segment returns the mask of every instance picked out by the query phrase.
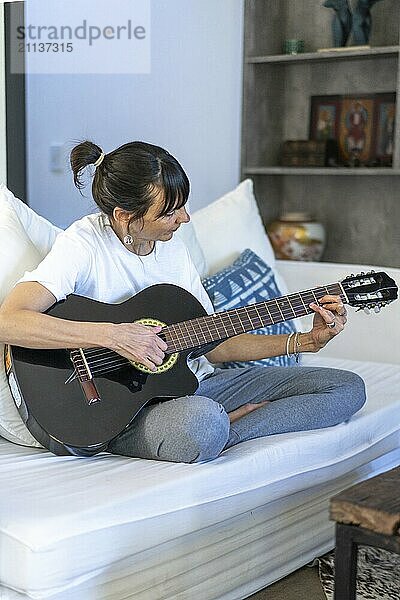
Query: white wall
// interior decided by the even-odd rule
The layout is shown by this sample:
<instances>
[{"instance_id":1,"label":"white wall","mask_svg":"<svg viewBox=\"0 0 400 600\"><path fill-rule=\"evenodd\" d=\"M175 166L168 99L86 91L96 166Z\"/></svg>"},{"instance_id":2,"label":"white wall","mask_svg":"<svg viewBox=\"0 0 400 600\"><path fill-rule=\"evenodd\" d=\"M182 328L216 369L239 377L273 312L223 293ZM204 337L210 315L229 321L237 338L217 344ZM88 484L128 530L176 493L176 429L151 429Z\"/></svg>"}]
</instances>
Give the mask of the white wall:
<instances>
[{"instance_id":1,"label":"white wall","mask_svg":"<svg viewBox=\"0 0 400 600\"><path fill-rule=\"evenodd\" d=\"M27 82L28 189L29 204L36 210L60 226L65 226L94 207L89 198L83 199L73 187L70 172L53 173L48 169L50 143L66 143L67 151L77 141L88 137L97 142L106 152L125 142L140 139L163 146L176 156L188 173L192 186L190 205L191 211L207 204L236 185L239 181L242 73L243 0L152 0L152 67L150 75L30 75Z\"/></svg>"},{"instance_id":2,"label":"white wall","mask_svg":"<svg viewBox=\"0 0 400 600\"><path fill-rule=\"evenodd\" d=\"M7 178L6 169L6 116L5 93L5 58L4 35L4 6L0 2L0 182L6 183Z\"/></svg>"}]
</instances>

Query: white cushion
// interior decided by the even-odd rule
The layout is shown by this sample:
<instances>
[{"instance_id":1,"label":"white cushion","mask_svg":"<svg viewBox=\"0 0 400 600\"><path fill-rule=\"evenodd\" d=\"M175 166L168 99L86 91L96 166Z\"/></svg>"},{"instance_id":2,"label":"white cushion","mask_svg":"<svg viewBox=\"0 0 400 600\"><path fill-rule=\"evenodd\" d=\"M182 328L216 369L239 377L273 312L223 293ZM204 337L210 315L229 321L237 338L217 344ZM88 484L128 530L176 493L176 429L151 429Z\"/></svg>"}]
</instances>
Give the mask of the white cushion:
<instances>
[{"instance_id":1,"label":"white cushion","mask_svg":"<svg viewBox=\"0 0 400 600\"><path fill-rule=\"evenodd\" d=\"M212 275L229 265L246 249L250 249L267 263L273 269L279 289L283 294L287 294L287 287L282 277L276 269L275 255L264 227L254 195L252 180L246 179L233 190L193 214L192 219L198 240L203 250L209 270L208 274Z\"/></svg>"},{"instance_id":2,"label":"white cushion","mask_svg":"<svg viewBox=\"0 0 400 600\"><path fill-rule=\"evenodd\" d=\"M23 275L25 271L34 269L51 248L55 238L60 230L38 215L13 195L2 183L0 189L0 304L19 278ZM4 345L0 342L0 435L11 441L22 444L40 446L25 427L11 396L8 385L3 362Z\"/></svg>"},{"instance_id":3,"label":"white cushion","mask_svg":"<svg viewBox=\"0 0 400 600\"><path fill-rule=\"evenodd\" d=\"M179 236L188 248L191 258L194 263L199 274L203 278L208 274L208 267L203 250L202 249L197 238L195 229L192 222L187 223L183 223L177 231L175 235Z\"/></svg>"},{"instance_id":4,"label":"white cushion","mask_svg":"<svg viewBox=\"0 0 400 600\"><path fill-rule=\"evenodd\" d=\"M249 248L264 260L271 267L275 267L275 260L274 253L264 228L253 192L253 183L250 179L246 179L233 190L193 214L192 219L198 239L205 255L209 268L209 275L213 274L232 263L244 249Z\"/></svg>"}]
</instances>

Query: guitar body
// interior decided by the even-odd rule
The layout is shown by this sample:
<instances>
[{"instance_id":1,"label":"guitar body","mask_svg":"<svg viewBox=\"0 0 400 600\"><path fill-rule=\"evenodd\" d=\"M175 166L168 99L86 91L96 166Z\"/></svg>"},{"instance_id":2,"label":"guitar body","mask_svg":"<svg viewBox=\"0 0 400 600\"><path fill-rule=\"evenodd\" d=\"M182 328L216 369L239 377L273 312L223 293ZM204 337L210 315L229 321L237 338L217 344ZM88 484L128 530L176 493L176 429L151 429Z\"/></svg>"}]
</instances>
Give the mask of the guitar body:
<instances>
[{"instance_id":1,"label":"guitar body","mask_svg":"<svg viewBox=\"0 0 400 600\"><path fill-rule=\"evenodd\" d=\"M73 369L69 350L36 350L13 346L9 348L8 371L10 385L17 407L28 429L39 442L55 454L66 454L89 456L104 450L109 442L127 427L142 408L154 399L169 399L195 393L198 386L198 380L186 364L189 350L181 352L173 366L164 372L153 374L143 373L128 363L121 368L94 379L100 400L89 404L84 396L79 379L66 383ZM72 320L99 322L133 322L146 317L159 320L168 325L179 321L192 319L206 314L204 308L191 294L180 288L169 284L162 284L147 288L122 304L111 305L72 295L65 301L57 304L48 311L50 315Z\"/></svg>"}]
</instances>

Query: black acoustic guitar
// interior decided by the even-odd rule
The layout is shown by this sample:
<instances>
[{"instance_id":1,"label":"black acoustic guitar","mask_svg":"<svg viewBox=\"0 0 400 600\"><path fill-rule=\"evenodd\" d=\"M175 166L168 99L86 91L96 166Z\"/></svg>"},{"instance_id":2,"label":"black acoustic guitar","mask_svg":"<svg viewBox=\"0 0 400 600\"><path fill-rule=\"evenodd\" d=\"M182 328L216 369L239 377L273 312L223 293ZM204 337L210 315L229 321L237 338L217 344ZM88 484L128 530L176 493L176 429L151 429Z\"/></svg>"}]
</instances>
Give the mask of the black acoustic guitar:
<instances>
[{"instance_id":1,"label":"black acoustic guitar","mask_svg":"<svg viewBox=\"0 0 400 600\"><path fill-rule=\"evenodd\" d=\"M187 358L202 355L226 339L236 335L312 313L309 304L316 301L326 294L339 295L345 303L358 307L378 310L384 305L396 299L398 290L395 281L382 272L347 277L341 282L214 314L208 316L199 301L182 288L168 284L152 285L124 303L110 305L72 295L64 302L56 304L48 311L49 315L71 320L105 322L141 322L148 325L162 325L160 336L168 345L164 362L154 373L138 363L132 363L115 352L105 348L62 350L41 350L10 346L5 348L5 365L11 392L22 419L33 436L44 446L56 454L91 456L105 449L110 441L127 427L142 408L150 402L193 394L198 386L197 379L187 365Z\"/></svg>"}]
</instances>

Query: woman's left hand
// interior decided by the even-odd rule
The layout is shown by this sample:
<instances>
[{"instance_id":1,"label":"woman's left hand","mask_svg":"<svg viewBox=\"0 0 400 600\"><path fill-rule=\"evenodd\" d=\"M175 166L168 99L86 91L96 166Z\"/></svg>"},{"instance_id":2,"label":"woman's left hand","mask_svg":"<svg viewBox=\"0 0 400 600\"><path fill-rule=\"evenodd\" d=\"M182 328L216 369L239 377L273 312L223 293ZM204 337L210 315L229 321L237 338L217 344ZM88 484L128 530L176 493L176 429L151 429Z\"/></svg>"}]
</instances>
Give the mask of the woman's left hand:
<instances>
[{"instance_id":1,"label":"woman's left hand","mask_svg":"<svg viewBox=\"0 0 400 600\"><path fill-rule=\"evenodd\" d=\"M343 330L347 320L347 311L340 297L336 295L326 295L318 300L319 304L315 303L310 304L310 308L315 311L313 322L313 327L310 333L317 351L324 347L329 341Z\"/></svg>"}]
</instances>

